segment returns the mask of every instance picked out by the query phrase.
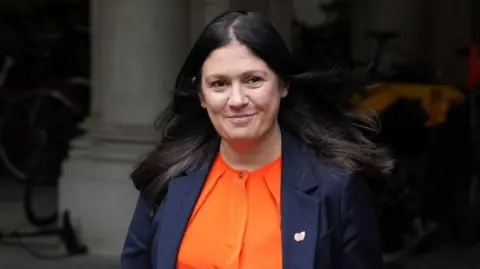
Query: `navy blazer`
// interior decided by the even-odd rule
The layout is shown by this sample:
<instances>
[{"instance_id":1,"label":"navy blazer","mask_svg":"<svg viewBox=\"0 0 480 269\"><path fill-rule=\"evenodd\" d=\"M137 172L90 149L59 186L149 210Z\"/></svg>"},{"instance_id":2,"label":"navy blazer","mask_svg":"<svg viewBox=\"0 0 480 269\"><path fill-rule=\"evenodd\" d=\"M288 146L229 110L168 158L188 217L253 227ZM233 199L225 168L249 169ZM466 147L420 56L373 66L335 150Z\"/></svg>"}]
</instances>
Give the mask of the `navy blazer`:
<instances>
[{"instance_id":1,"label":"navy blazer","mask_svg":"<svg viewBox=\"0 0 480 269\"><path fill-rule=\"evenodd\" d=\"M299 141L288 134L282 133L281 221L283 261L283 269L378 269L382 267L382 260L379 239L378 223L373 200L364 182L347 173L328 167L316 157L314 151L308 148ZM174 179L170 182L167 195L156 212L152 214L141 194L132 218L121 257L121 269L175 269L178 251L188 222L208 174L208 169L193 171ZM305 231L304 241L296 241L293 235ZM250 268L254 269L277 269L275 268Z\"/></svg>"}]
</instances>

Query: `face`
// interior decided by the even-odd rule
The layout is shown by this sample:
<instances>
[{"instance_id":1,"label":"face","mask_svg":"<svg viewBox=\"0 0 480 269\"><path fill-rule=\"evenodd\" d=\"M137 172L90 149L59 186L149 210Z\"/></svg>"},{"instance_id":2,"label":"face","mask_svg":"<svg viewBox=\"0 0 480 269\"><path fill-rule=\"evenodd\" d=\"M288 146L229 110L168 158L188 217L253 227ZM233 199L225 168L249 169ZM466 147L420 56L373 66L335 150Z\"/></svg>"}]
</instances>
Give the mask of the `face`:
<instances>
[{"instance_id":1,"label":"face","mask_svg":"<svg viewBox=\"0 0 480 269\"><path fill-rule=\"evenodd\" d=\"M216 130L223 139L229 141L250 141L258 139L265 135L277 125L277 117L281 99L287 95L287 88L282 85L275 74L264 61L252 54L246 46L235 42L214 50L202 65L202 89L200 95L201 106L208 111L210 119Z\"/></svg>"}]
</instances>

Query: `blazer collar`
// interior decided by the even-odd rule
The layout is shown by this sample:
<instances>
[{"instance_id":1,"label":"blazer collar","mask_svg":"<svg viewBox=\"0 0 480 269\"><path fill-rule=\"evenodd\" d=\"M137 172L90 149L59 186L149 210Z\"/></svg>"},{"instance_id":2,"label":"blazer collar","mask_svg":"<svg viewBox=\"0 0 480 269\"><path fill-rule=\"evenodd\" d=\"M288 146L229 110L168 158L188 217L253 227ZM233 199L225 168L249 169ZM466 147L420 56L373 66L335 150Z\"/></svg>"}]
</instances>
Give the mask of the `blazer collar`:
<instances>
[{"instance_id":1,"label":"blazer collar","mask_svg":"<svg viewBox=\"0 0 480 269\"><path fill-rule=\"evenodd\" d=\"M303 192L307 192L317 186L318 182L314 177L307 177L308 172L313 169L312 160L316 158L314 155L314 151L309 148L292 135L286 131L282 130L282 178L283 182ZM219 146L219 139L216 142L216 151L209 155L208 160L209 165L207 169L198 169L187 171L183 178L188 178L192 181L196 178L202 177L202 187L217 153ZM290 169L283 169L286 165ZM176 178L174 181L178 181Z\"/></svg>"},{"instance_id":2,"label":"blazer collar","mask_svg":"<svg viewBox=\"0 0 480 269\"><path fill-rule=\"evenodd\" d=\"M317 187L318 182L315 177L308 176L313 172L312 157L315 158L313 150L312 150L289 133L285 131L282 131L282 182L303 192L307 192Z\"/></svg>"}]
</instances>

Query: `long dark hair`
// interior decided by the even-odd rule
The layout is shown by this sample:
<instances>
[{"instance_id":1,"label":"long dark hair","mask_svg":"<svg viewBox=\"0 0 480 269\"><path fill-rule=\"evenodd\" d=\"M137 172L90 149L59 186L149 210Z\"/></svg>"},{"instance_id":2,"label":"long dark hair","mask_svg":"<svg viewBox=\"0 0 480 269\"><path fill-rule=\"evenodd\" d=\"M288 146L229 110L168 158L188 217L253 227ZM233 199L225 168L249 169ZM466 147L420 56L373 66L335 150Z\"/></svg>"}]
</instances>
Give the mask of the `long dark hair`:
<instances>
[{"instance_id":1,"label":"long dark hair","mask_svg":"<svg viewBox=\"0 0 480 269\"><path fill-rule=\"evenodd\" d=\"M187 171L210 166L211 155L215 153L219 138L206 112L200 105L199 97L201 71L203 63L213 50L229 44L234 39L247 47L258 57L265 61L284 84L289 85L289 94L281 102L278 118L280 127L315 150L321 160L350 172L365 171L374 171L387 174L392 168L393 164L386 149L379 147L369 139L367 134L375 133L378 129L374 121L367 117L355 114L345 101L344 94L350 87L342 87L345 77L332 73L324 74L312 72L303 72L295 63L286 45L274 27L261 15L254 12L235 11L224 13L213 20L204 30L193 47L178 75L174 90L173 101L162 114L155 127L161 132L161 143L139 165L131 176L136 188L146 193L147 199L152 205L162 196L167 187L169 181Z\"/></svg>"}]
</instances>

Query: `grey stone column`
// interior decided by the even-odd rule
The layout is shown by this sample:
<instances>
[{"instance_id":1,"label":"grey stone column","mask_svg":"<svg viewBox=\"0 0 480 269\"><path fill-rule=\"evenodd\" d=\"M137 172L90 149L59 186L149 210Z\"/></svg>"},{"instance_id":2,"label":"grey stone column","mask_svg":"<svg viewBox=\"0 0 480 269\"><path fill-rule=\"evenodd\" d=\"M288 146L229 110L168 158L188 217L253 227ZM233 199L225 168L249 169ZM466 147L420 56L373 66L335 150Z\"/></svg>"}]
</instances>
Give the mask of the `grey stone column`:
<instances>
[{"instance_id":1,"label":"grey stone column","mask_svg":"<svg viewBox=\"0 0 480 269\"><path fill-rule=\"evenodd\" d=\"M64 174L60 181L59 193L60 203L60 210L69 209L72 214L73 224L79 231L82 238L93 254L119 255L138 194L128 177L134 166L146 152L153 148L156 136L153 130L154 120L170 101L175 76L187 53L189 33L189 0L164 0L160 1L142 0L93 0L92 5L92 61L93 99L92 118L86 121L87 135L71 143L73 148L64 166Z\"/></svg>"}]
</instances>

